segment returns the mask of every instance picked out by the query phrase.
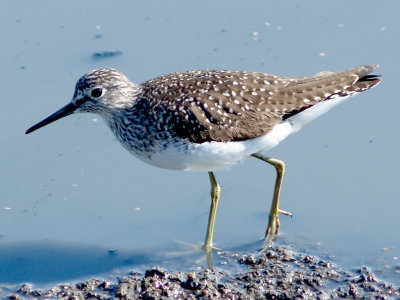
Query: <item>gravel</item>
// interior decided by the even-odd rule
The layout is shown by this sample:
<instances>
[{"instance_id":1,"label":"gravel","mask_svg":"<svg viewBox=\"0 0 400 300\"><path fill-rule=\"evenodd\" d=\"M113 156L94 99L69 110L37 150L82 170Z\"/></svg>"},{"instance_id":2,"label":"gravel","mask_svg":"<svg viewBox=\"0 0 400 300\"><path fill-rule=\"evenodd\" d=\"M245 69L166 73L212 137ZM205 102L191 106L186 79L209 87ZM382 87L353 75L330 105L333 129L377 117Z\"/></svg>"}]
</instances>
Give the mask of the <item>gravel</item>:
<instances>
[{"instance_id":1,"label":"gravel","mask_svg":"<svg viewBox=\"0 0 400 300\"><path fill-rule=\"evenodd\" d=\"M218 267L213 269L204 269L188 272L170 272L158 266L149 268L143 273L131 272L116 278L114 282L98 279L94 279L74 284L60 284L50 289L44 290L38 290L32 285L26 282L15 291L7 294L8 299L151 299L290 299L298 298L317 299L400 299L400 288L378 279L367 267L361 267L350 271L342 270L331 262L308 255L296 253L284 247L272 248L262 255L243 255L232 252L218 252L219 258L223 258L228 265L241 271L229 272ZM10 287L0 285L0 293Z\"/></svg>"}]
</instances>

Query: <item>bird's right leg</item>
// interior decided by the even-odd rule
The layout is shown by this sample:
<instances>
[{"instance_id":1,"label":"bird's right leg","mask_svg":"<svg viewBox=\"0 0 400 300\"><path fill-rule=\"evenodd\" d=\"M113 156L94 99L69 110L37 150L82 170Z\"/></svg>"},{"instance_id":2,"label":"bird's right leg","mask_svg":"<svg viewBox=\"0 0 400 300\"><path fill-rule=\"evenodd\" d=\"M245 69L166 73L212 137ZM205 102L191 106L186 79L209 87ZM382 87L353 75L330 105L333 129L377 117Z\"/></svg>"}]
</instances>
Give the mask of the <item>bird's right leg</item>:
<instances>
[{"instance_id":1,"label":"bird's right leg","mask_svg":"<svg viewBox=\"0 0 400 300\"><path fill-rule=\"evenodd\" d=\"M210 207L208 223L206 236L204 246L203 244L203 249L205 249L207 253L208 252L209 252L214 248L212 244L214 227L216 214L220 192L220 187L215 178L215 177L214 173L210 171L211 172L208 172L211 184L211 207Z\"/></svg>"}]
</instances>

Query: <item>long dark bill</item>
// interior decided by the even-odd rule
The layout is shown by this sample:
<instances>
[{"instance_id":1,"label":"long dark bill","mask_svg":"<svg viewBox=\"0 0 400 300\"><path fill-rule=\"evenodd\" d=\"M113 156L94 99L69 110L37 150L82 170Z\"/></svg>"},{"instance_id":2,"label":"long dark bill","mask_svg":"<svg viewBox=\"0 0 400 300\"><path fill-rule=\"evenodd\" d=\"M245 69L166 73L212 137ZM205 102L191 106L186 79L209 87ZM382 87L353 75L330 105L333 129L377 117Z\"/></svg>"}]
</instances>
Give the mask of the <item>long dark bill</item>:
<instances>
[{"instance_id":1,"label":"long dark bill","mask_svg":"<svg viewBox=\"0 0 400 300\"><path fill-rule=\"evenodd\" d=\"M25 134L28 134L40 128L57 120L67 116L71 114L75 111L77 107L71 102L50 116L33 126L28 129Z\"/></svg>"}]
</instances>

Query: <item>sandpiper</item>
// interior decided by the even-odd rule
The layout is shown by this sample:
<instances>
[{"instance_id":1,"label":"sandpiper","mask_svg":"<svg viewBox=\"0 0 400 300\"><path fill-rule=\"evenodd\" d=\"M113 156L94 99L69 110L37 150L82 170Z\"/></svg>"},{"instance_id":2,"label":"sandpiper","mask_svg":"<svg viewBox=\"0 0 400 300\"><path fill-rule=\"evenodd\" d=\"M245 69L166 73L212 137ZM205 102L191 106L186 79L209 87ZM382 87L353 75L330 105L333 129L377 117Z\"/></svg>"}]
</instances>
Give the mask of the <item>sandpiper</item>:
<instances>
[{"instance_id":1,"label":"sandpiper","mask_svg":"<svg viewBox=\"0 0 400 300\"><path fill-rule=\"evenodd\" d=\"M214 171L224 169L252 156L270 164L276 168L276 179L263 250L266 250L279 230L279 213L290 215L289 213L279 209L279 195L285 166L283 161L261 155L278 144L285 138L348 97L372 88L380 82L379 75L370 75L379 65L365 65L338 72L323 72L307 77L285 77L262 73L240 71L198 70L174 73L152 79L140 84L133 83L119 71L107 68L94 70L86 74L79 79L71 102L47 118L27 130L27 134L63 117L80 112L92 112L102 117L123 147L146 163L162 168L178 170L193 170L208 171L211 184L211 205L205 241L203 247L208 252L213 248L212 239L220 188L214 176Z\"/></svg>"}]
</instances>

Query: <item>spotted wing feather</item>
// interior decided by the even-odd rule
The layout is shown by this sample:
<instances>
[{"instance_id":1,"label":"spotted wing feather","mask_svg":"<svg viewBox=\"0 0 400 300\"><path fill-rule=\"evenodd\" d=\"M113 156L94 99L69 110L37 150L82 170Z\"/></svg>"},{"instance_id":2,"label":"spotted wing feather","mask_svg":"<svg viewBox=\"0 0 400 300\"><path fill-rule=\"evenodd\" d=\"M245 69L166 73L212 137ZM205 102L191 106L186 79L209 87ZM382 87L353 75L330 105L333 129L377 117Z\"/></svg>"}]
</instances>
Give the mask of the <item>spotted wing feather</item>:
<instances>
[{"instance_id":1,"label":"spotted wing feather","mask_svg":"<svg viewBox=\"0 0 400 300\"><path fill-rule=\"evenodd\" d=\"M170 115L174 124L173 129L179 137L188 139L192 142L199 143L210 141L238 141L258 137L268 133L275 125L321 101L328 101L335 97L343 97L369 89L381 81L375 75L367 75L379 66L369 65L359 67L336 73L328 72L322 72L310 77L284 77L261 73L237 71L218 71L214 70L181 72L155 78L142 84L147 94L148 101L155 101L150 105L155 110L163 111L163 115Z\"/></svg>"}]
</instances>

